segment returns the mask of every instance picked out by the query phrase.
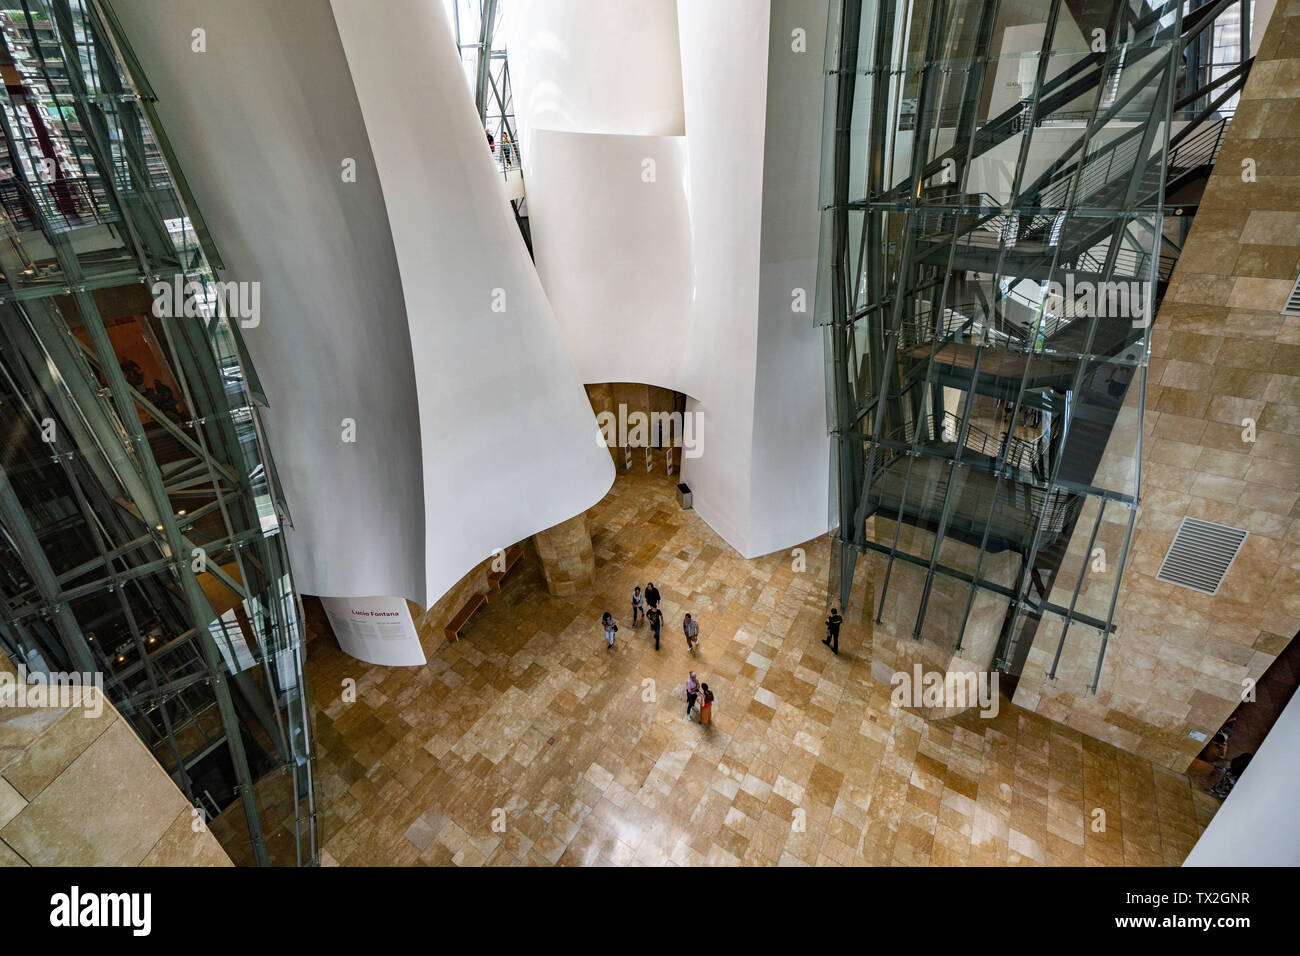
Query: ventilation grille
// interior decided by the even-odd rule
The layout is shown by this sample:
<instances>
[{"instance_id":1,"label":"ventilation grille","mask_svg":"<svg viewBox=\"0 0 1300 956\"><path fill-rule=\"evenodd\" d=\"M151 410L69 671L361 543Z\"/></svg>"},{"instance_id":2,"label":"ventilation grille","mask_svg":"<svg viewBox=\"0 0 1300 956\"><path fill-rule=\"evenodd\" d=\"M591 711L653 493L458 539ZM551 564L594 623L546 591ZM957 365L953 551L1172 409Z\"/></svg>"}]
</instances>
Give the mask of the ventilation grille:
<instances>
[{"instance_id":1,"label":"ventilation grille","mask_svg":"<svg viewBox=\"0 0 1300 956\"><path fill-rule=\"evenodd\" d=\"M1291 316L1300 316L1300 277L1298 277L1289 294L1281 314Z\"/></svg>"},{"instance_id":2,"label":"ventilation grille","mask_svg":"<svg viewBox=\"0 0 1300 956\"><path fill-rule=\"evenodd\" d=\"M1246 531L1191 517L1184 517L1156 576L1158 580L1191 589L1207 595L1216 594L1247 536Z\"/></svg>"}]
</instances>

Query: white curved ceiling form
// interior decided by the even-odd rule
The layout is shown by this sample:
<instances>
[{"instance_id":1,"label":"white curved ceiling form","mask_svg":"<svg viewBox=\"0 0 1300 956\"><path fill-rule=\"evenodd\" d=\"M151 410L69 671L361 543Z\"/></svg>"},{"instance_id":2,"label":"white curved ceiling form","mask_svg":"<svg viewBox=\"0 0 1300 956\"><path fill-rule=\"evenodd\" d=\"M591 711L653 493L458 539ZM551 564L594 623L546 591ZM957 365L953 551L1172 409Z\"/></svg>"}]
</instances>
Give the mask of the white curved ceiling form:
<instances>
[{"instance_id":1,"label":"white curved ceiling form","mask_svg":"<svg viewBox=\"0 0 1300 956\"><path fill-rule=\"evenodd\" d=\"M523 153L527 156L527 134L533 128L571 132L663 136L683 136L684 126L675 0L501 0L512 84L521 130Z\"/></svg>"},{"instance_id":2,"label":"white curved ceiling form","mask_svg":"<svg viewBox=\"0 0 1300 956\"><path fill-rule=\"evenodd\" d=\"M524 171L537 270L583 382L639 381L695 394L680 378L694 279L688 206L681 71L675 0L622 0L605 4L583 0L500 0Z\"/></svg>"},{"instance_id":3,"label":"white curved ceiling form","mask_svg":"<svg viewBox=\"0 0 1300 956\"><path fill-rule=\"evenodd\" d=\"M688 328L692 274L690 221L685 191L686 153L683 138L585 134L534 130L526 183L537 271L558 316L569 352L583 382L642 381L687 392L679 374ZM646 161L654 163L653 182L643 179Z\"/></svg>"},{"instance_id":4,"label":"white curved ceiling form","mask_svg":"<svg viewBox=\"0 0 1300 956\"><path fill-rule=\"evenodd\" d=\"M583 382L634 381L675 389L692 397L689 409L701 416L704 455L683 463L699 515L747 558L805 541L827 530L828 452L825 427L822 338L812 319L818 248L818 183L824 79L821 68L828 0L628 0L597 4L578 0L503 0L509 58L538 270ZM664 129L656 104L680 100L680 128ZM793 289L807 290L808 312L791 310ZM792 48L794 29L804 31L803 53ZM649 160L654 160L652 183L644 175Z\"/></svg>"},{"instance_id":5,"label":"white curved ceiling form","mask_svg":"<svg viewBox=\"0 0 1300 956\"><path fill-rule=\"evenodd\" d=\"M415 374L399 276L379 184L343 51L327 0L170 0L166 3L113 0L112 5L157 97L162 124L225 260L229 278L261 282L262 324L243 333L271 404L263 418L294 522L287 539L297 584L305 592L332 595L402 594L423 597L423 505L420 421L415 401ZM358 421L358 443L341 442L342 419ZM356 159L356 183L342 183L341 161ZM208 52L193 52L191 31L203 28Z\"/></svg>"},{"instance_id":6,"label":"white curved ceiling form","mask_svg":"<svg viewBox=\"0 0 1300 956\"><path fill-rule=\"evenodd\" d=\"M495 178L473 103L469 100L442 5L422 0L331 0L383 187L406 298L419 396L424 459L429 594L439 596L490 553L583 512L605 494L614 478L609 453L597 442L594 416L565 349L535 270Z\"/></svg>"},{"instance_id":7,"label":"white curved ceiling form","mask_svg":"<svg viewBox=\"0 0 1300 956\"><path fill-rule=\"evenodd\" d=\"M245 334L270 401L266 422L295 526L287 533L298 587L305 592L336 596L403 595L428 606L490 552L584 511L603 495L613 477L609 454L596 444L594 419L497 183L441 7L430 0L275 0L172 0L147 3L112 1L155 92L162 121L226 262L229 278L261 280L263 321ZM191 30L206 30L207 53L191 52ZM356 420L356 443L342 442L340 421ZM342 182L341 163L355 158L356 182Z\"/></svg>"}]
</instances>

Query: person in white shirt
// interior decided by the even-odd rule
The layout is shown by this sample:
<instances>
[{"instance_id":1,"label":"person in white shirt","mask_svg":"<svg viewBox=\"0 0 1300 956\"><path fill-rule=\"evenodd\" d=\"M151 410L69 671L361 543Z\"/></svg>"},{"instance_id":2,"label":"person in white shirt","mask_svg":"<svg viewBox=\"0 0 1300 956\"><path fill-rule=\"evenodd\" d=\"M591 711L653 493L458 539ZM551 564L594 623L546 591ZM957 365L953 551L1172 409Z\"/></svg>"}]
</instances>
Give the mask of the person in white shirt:
<instances>
[{"instance_id":1,"label":"person in white shirt","mask_svg":"<svg viewBox=\"0 0 1300 956\"><path fill-rule=\"evenodd\" d=\"M694 671L691 671L686 685L687 707L686 712L686 717L689 718L695 706L697 697L700 690L700 683Z\"/></svg>"},{"instance_id":2,"label":"person in white shirt","mask_svg":"<svg viewBox=\"0 0 1300 956\"><path fill-rule=\"evenodd\" d=\"M637 626L639 614L644 616L643 603L643 597L640 586L635 587L631 597L631 602L633 613L633 617L632 626Z\"/></svg>"},{"instance_id":3,"label":"person in white shirt","mask_svg":"<svg viewBox=\"0 0 1300 956\"><path fill-rule=\"evenodd\" d=\"M697 622L693 619L691 614L687 613L684 617L683 624L683 628L689 650L692 654L696 653L698 645L699 626Z\"/></svg>"}]
</instances>

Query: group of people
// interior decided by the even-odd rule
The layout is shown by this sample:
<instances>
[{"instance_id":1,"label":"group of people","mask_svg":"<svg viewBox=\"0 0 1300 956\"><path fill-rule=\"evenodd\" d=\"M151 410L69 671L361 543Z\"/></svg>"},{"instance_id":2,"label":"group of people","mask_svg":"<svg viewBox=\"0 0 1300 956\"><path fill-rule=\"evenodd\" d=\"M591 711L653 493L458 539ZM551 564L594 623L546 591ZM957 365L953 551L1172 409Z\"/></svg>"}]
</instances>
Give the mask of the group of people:
<instances>
[{"instance_id":1,"label":"group of people","mask_svg":"<svg viewBox=\"0 0 1300 956\"><path fill-rule=\"evenodd\" d=\"M639 586L634 587L630 600L632 611L632 626L637 626L641 618L650 623L653 632L656 652L660 649L660 641L663 616L659 606L661 595L653 582L648 582L644 590ZM697 653L699 638L699 625L689 612L683 617L683 630L688 650L693 654ZM603 623L609 648L613 647L613 635L618 629L610 612L604 612Z\"/></svg>"},{"instance_id":2,"label":"group of people","mask_svg":"<svg viewBox=\"0 0 1300 956\"><path fill-rule=\"evenodd\" d=\"M642 618L650 623L653 631L656 651L660 650L660 640L663 616L659 606L661 594L652 581L648 582L644 590L639 586L634 587L630 600L632 611L632 625L636 627ZM689 720L693 713L698 713L701 726L710 724L714 696L707 683L700 682L692 670L686 684L687 708L686 715ZM693 655L697 653L699 642L699 624L689 612L683 616L683 631L688 649ZM618 626L612 614L606 610L601 618L608 649L613 649Z\"/></svg>"},{"instance_id":3,"label":"group of people","mask_svg":"<svg viewBox=\"0 0 1300 956\"><path fill-rule=\"evenodd\" d=\"M512 162L512 146L508 135L503 129L500 147L500 157L505 168L511 168ZM497 145L494 137L489 129L485 129L485 132L490 151L496 155L497 150Z\"/></svg>"},{"instance_id":4,"label":"group of people","mask_svg":"<svg viewBox=\"0 0 1300 956\"><path fill-rule=\"evenodd\" d=\"M144 374L138 363L130 358L119 364L120 368L128 385L137 391L160 412L177 424L183 424L181 408L173 390L158 378L154 378L152 387L146 387Z\"/></svg>"},{"instance_id":5,"label":"group of people","mask_svg":"<svg viewBox=\"0 0 1300 956\"><path fill-rule=\"evenodd\" d=\"M657 652L659 648L663 616L659 606L661 595L653 582L648 582L644 590L639 586L634 587L630 600L632 611L632 626L636 627L642 618L651 623ZM707 684L700 681L692 670L686 683L687 718L698 711L700 725L710 725L714 696ZM825 622L826 636L823 641L838 657L838 639L843 620L836 607L832 607ZM699 638L699 625L689 612L683 617L683 630L688 649L693 655L697 653ZM608 649L613 649L618 626L612 614L606 610L601 618Z\"/></svg>"},{"instance_id":6,"label":"group of people","mask_svg":"<svg viewBox=\"0 0 1300 956\"><path fill-rule=\"evenodd\" d=\"M695 672L691 670L686 685L686 691L687 703L686 716L689 720L693 712L698 710L699 722L702 726L711 724L711 715L714 696L707 683L699 682Z\"/></svg>"},{"instance_id":7,"label":"group of people","mask_svg":"<svg viewBox=\"0 0 1300 956\"><path fill-rule=\"evenodd\" d=\"M660 641L663 616L658 606L662 596L653 583L649 582L644 590L639 586L635 586L631 596L632 626L636 627L641 619L648 621L652 627L656 651L660 650ZM826 636L822 641L838 657L838 640L843 618L833 606L825 622ZM699 625L690 613L685 613L682 625L688 651L694 655L698 652L699 638ZM601 618L608 649L613 649L618 626L612 614L606 610Z\"/></svg>"}]
</instances>

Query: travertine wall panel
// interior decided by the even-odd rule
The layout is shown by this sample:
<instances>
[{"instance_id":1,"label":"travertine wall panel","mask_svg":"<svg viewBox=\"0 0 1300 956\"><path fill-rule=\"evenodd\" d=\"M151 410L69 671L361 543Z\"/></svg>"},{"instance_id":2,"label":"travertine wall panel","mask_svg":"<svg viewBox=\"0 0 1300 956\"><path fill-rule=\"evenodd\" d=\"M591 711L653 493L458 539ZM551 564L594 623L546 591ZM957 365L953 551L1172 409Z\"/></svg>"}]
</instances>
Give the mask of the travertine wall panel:
<instances>
[{"instance_id":1,"label":"travertine wall panel","mask_svg":"<svg viewBox=\"0 0 1300 956\"><path fill-rule=\"evenodd\" d=\"M1300 3L1278 4L1154 326L1142 454L1141 507L1097 695L1088 693L1101 635L1072 627L1055 683L1046 681L1060 626L1041 626L1015 698L1017 703L1176 770L1184 770L1203 745L1189 733L1213 734L1241 700L1244 679L1259 677L1300 627L1300 318L1279 314L1300 267ZM1184 515L1245 529L1250 535L1215 597L1158 581L1154 577ZM1087 577L1081 604L1097 607L1118 569ZM1125 468L1135 450L1111 447L1101 468ZM1071 570L1057 579L1052 600L1066 604L1075 580ZM1123 528L1107 524L1105 538L1113 561ZM1073 541L1065 567L1078 568L1084 542ZM1254 180L1242 173L1253 164Z\"/></svg>"},{"instance_id":2,"label":"travertine wall panel","mask_svg":"<svg viewBox=\"0 0 1300 956\"><path fill-rule=\"evenodd\" d=\"M75 696L61 701L71 706L14 706L18 699L0 707L0 866L231 866L230 859L207 827L195 828L195 810L108 700L96 701L97 688L77 688ZM0 653L0 673L15 675L17 671L6 656Z\"/></svg>"},{"instance_id":3,"label":"travertine wall panel","mask_svg":"<svg viewBox=\"0 0 1300 956\"><path fill-rule=\"evenodd\" d=\"M595 569L594 553L585 512L535 535L533 539L540 557L549 592L557 596L571 595L590 585L594 579Z\"/></svg>"}]
</instances>

